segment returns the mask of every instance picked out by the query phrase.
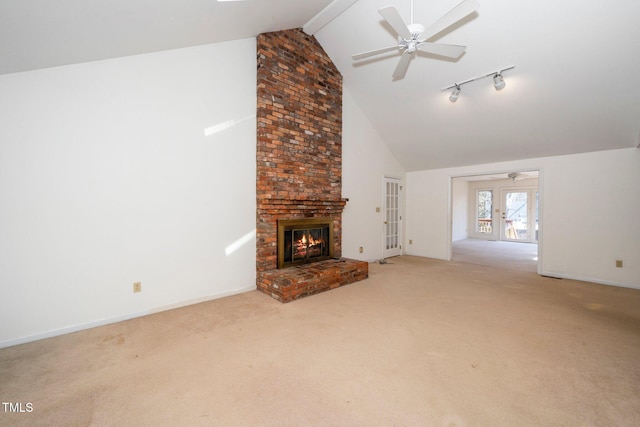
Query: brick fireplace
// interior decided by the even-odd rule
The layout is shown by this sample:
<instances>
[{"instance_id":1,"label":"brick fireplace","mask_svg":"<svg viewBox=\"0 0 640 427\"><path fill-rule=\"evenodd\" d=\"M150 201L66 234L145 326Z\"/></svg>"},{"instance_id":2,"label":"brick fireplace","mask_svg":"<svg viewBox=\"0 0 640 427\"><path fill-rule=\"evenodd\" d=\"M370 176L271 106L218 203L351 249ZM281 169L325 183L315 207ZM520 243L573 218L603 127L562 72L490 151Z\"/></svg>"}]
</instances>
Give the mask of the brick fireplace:
<instances>
[{"instance_id":1,"label":"brick fireplace","mask_svg":"<svg viewBox=\"0 0 640 427\"><path fill-rule=\"evenodd\" d=\"M342 76L316 40L299 29L260 34L257 38L257 232L257 286L259 290L283 302L287 302L363 279L368 278L368 264L364 262L341 258L342 248L342 212L348 200L342 197ZM304 250L291 252L291 262L283 264L282 259L287 257L283 230L292 224L304 224L305 220L312 227L301 225L291 236L294 245L301 246L303 230L307 230L305 239L316 239L309 230L316 230L318 224L331 224L323 238L332 250L317 257L308 255L319 248L304 243Z\"/></svg>"}]
</instances>

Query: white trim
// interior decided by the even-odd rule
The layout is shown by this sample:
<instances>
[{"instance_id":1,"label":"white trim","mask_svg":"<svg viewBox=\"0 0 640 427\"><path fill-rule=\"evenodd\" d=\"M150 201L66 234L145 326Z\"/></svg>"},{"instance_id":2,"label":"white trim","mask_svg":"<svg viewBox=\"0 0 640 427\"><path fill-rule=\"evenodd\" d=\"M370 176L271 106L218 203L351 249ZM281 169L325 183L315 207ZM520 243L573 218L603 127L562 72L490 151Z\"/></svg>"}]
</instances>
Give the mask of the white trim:
<instances>
[{"instance_id":1,"label":"white trim","mask_svg":"<svg viewBox=\"0 0 640 427\"><path fill-rule=\"evenodd\" d=\"M313 35L355 3L358 0L334 0L320 12L312 18L302 27L304 32L309 35Z\"/></svg>"},{"instance_id":2,"label":"white trim","mask_svg":"<svg viewBox=\"0 0 640 427\"><path fill-rule=\"evenodd\" d=\"M608 286L620 287L640 290L640 285L629 284L619 283L615 282L584 277L580 276L576 276L569 274L565 274L550 272L543 272L539 274L544 277L563 279L572 280L591 283Z\"/></svg>"},{"instance_id":3,"label":"white trim","mask_svg":"<svg viewBox=\"0 0 640 427\"><path fill-rule=\"evenodd\" d=\"M543 222L544 214L543 216L544 208L543 209L544 201L544 172L541 166L538 170L538 231L537 242L538 252L537 273L541 275L544 270L543 266L544 260L543 253L543 242L544 226Z\"/></svg>"},{"instance_id":4,"label":"white trim","mask_svg":"<svg viewBox=\"0 0 640 427\"><path fill-rule=\"evenodd\" d=\"M252 291L257 289L256 285L204 297L198 298L141 312L107 318L85 323L61 328L0 342L0 349L44 339L58 336L106 325L120 322L157 313L213 300Z\"/></svg>"},{"instance_id":5,"label":"white trim","mask_svg":"<svg viewBox=\"0 0 640 427\"><path fill-rule=\"evenodd\" d=\"M447 210L448 208L447 217L447 248L446 252L447 256L443 259L451 262L453 255L453 191L453 179L456 177L450 175L448 178L448 188L447 193L448 203Z\"/></svg>"}]
</instances>

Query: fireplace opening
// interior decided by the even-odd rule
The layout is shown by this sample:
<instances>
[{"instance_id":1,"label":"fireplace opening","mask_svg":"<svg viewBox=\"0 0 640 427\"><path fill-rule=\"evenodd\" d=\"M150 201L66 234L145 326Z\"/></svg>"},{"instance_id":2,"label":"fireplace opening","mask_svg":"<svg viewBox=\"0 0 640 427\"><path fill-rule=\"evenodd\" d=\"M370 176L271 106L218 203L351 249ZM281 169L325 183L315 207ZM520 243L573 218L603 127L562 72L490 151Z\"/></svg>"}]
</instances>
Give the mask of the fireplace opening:
<instances>
[{"instance_id":1,"label":"fireplace opening","mask_svg":"<svg viewBox=\"0 0 640 427\"><path fill-rule=\"evenodd\" d=\"M334 254L333 241L333 220L329 218L310 218L306 219L286 220L278 220L278 268L285 268L333 258Z\"/></svg>"}]
</instances>

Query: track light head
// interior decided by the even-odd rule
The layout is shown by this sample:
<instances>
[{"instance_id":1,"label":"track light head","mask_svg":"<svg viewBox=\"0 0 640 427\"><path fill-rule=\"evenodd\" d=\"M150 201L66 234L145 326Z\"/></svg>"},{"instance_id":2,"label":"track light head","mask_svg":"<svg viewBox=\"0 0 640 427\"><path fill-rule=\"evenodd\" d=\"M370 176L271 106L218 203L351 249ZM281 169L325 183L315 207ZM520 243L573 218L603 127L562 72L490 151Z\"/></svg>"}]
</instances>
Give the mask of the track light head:
<instances>
[{"instance_id":1,"label":"track light head","mask_svg":"<svg viewBox=\"0 0 640 427\"><path fill-rule=\"evenodd\" d=\"M493 78L494 84L495 89L499 91L503 89L506 85L506 84L501 73L499 72L495 74Z\"/></svg>"},{"instance_id":2,"label":"track light head","mask_svg":"<svg viewBox=\"0 0 640 427\"><path fill-rule=\"evenodd\" d=\"M449 98L450 102L455 103L459 97L461 90L461 89L459 85L455 85L455 87Z\"/></svg>"}]
</instances>

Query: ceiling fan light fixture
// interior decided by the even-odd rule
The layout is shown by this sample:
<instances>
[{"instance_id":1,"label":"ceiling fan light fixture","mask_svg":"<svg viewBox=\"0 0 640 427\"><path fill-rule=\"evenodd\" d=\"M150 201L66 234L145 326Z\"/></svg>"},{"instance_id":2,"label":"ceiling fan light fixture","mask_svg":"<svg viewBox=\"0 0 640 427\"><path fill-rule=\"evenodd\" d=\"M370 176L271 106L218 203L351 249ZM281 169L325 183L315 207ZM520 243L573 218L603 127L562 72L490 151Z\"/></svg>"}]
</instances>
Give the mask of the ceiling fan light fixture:
<instances>
[{"instance_id":1,"label":"ceiling fan light fixture","mask_svg":"<svg viewBox=\"0 0 640 427\"><path fill-rule=\"evenodd\" d=\"M417 45L415 41L411 40L406 45L406 53L411 54L412 54L416 51Z\"/></svg>"},{"instance_id":2,"label":"ceiling fan light fixture","mask_svg":"<svg viewBox=\"0 0 640 427\"><path fill-rule=\"evenodd\" d=\"M450 102L455 103L459 97L461 90L460 86L456 84L454 89L449 98Z\"/></svg>"},{"instance_id":3,"label":"ceiling fan light fixture","mask_svg":"<svg viewBox=\"0 0 640 427\"><path fill-rule=\"evenodd\" d=\"M499 91L503 89L506 85L506 83L501 73L496 73L493 78L494 84L495 89Z\"/></svg>"}]
</instances>

